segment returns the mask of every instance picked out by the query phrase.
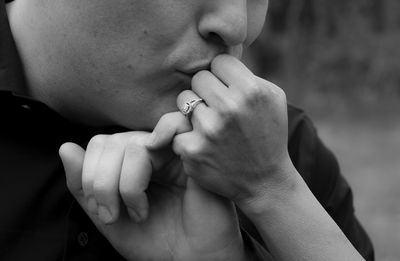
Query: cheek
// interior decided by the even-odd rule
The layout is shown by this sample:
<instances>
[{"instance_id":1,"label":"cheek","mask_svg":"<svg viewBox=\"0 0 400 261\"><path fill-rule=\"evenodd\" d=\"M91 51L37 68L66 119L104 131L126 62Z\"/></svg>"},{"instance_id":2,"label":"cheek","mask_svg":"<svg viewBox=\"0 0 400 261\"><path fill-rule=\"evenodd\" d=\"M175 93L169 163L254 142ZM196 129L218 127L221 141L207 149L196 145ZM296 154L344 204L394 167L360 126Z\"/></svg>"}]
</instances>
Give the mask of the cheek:
<instances>
[{"instance_id":1,"label":"cheek","mask_svg":"<svg viewBox=\"0 0 400 261\"><path fill-rule=\"evenodd\" d=\"M56 15L65 17L63 25L67 40L72 48L71 52L75 52L81 57L86 55L94 57L88 63L96 67L110 68L106 70L118 70L129 68L140 70L149 64L147 69L151 69L150 65L161 65L166 58L177 46L182 40L189 27L193 27L196 8L192 5L197 4L197 0L95 0L70 0L64 2L63 9Z\"/></svg>"},{"instance_id":2,"label":"cheek","mask_svg":"<svg viewBox=\"0 0 400 261\"><path fill-rule=\"evenodd\" d=\"M259 0L261 1L250 1L248 7L248 38L246 42L247 47L249 45L258 37L262 30L264 25L267 13L268 5L268 1L264 0Z\"/></svg>"},{"instance_id":3,"label":"cheek","mask_svg":"<svg viewBox=\"0 0 400 261\"><path fill-rule=\"evenodd\" d=\"M166 44L177 37L192 15L187 13L182 13L184 6L180 1L172 0L119 0L107 1L101 0L99 1L89 1L91 4L82 4L82 8L72 7L70 13L74 10L74 14L71 20L75 27L79 27L79 32L93 38L98 38L106 42L113 41L122 41L134 38L139 39L144 38L148 42L162 46ZM75 5L78 5L74 0Z\"/></svg>"},{"instance_id":4,"label":"cheek","mask_svg":"<svg viewBox=\"0 0 400 261\"><path fill-rule=\"evenodd\" d=\"M143 7L135 2L139 1L114 0L110 1L104 0L90 1L92 0L69 0L62 3L64 4L62 14L66 15L75 29L80 31L81 34L91 35L95 37L106 37L113 33L117 36L131 31L132 29L131 24L139 24L142 19L141 14L143 14Z\"/></svg>"}]
</instances>

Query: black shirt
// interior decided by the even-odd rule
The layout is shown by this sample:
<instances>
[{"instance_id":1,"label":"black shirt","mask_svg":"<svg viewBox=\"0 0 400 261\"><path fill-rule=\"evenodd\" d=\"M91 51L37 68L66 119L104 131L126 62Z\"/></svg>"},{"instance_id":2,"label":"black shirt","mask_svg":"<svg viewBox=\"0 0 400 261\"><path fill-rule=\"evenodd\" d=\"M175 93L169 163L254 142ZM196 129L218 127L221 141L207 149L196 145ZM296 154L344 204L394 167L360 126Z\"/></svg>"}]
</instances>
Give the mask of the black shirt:
<instances>
[{"instance_id":1,"label":"black shirt","mask_svg":"<svg viewBox=\"0 0 400 261\"><path fill-rule=\"evenodd\" d=\"M69 122L40 102L22 96L26 87L20 61L10 32L3 1L0 5L0 204L0 260L118 260L122 259L92 223L70 194L66 187L64 170L58 155L58 149L63 142L72 141L85 146L94 133ZM373 260L373 250L371 242L354 215L353 202L351 190L341 174L336 160L330 151L321 143L311 122L301 110L289 106L289 153L294 164L316 197L341 228L360 253L368 260ZM262 240L255 228L243 214L239 212L241 226L246 244L260 256L265 254Z\"/></svg>"}]
</instances>

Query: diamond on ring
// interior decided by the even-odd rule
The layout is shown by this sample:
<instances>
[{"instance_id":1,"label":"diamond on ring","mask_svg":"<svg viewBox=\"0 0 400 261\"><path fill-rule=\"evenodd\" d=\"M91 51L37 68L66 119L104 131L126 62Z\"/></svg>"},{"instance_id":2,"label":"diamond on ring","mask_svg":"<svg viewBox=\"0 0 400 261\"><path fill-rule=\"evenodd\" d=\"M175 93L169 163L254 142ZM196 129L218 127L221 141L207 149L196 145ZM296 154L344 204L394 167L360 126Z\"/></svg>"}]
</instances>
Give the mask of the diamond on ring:
<instances>
[{"instance_id":1,"label":"diamond on ring","mask_svg":"<svg viewBox=\"0 0 400 261\"><path fill-rule=\"evenodd\" d=\"M203 99L194 99L187 102L182 106L181 111L183 115L187 116L191 114L194 110L197 105L202 102L203 102Z\"/></svg>"}]
</instances>

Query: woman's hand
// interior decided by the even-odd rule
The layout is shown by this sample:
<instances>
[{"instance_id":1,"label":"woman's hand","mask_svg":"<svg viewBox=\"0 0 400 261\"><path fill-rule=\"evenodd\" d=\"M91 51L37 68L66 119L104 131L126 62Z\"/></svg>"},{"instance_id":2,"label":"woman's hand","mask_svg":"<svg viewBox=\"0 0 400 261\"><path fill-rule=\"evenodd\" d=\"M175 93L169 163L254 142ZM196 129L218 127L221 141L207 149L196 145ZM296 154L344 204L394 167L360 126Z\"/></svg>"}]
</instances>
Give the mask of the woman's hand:
<instances>
[{"instance_id":1,"label":"woman's hand","mask_svg":"<svg viewBox=\"0 0 400 261\"><path fill-rule=\"evenodd\" d=\"M153 136L144 132L129 132L110 135L95 136L90 142L86 151L74 143L66 143L60 149L60 155L63 161L69 189L98 228L118 251L129 260L244 260L245 256L243 244L234 207L231 202L203 189L184 173L179 159L169 149L149 150L147 145ZM159 135L166 144L171 143L175 134L190 131L191 127L187 120L180 112L163 115L156 128Z\"/></svg>"},{"instance_id":2,"label":"woman's hand","mask_svg":"<svg viewBox=\"0 0 400 261\"><path fill-rule=\"evenodd\" d=\"M177 135L174 139L173 149L182 159L185 173L191 177L203 187L234 201L253 222L276 260L363 260L335 223L315 198L291 162L287 148L288 131L286 98L284 92L276 86L255 76L236 58L226 55L222 55L215 58L211 66L211 71L203 71L196 74L192 81L192 90L184 91L179 95L177 103L180 108L187 102L201 98L206 102L197 105L190 117L194 130ZM155 142L152 146L157 147Z\"/></svg>"},{"instance_id":3,"label":"woman's hand","mask_svg":"<svg viewBox=\"0 0 400 261\"><path fill-rule=\"evenodd\" d=\"M288 130L286 97L282 89L267 81L257 77L238 60L232 56L220 55L213 60L210 71L201 71L194 76L192 82L192 90L183 91L178 97L177 102L180 108L188 101L200 98L205 102L197 105L190 117L193 127L193 131L180 134L175 137L173 144L174 151L181 156L186 173L197 181L203 187L230 199L242 207L245 202L250 202L259 197L264 197L267 192L280 191L286 186L295 172L287 151ZM153 143L153 147L157 147L157 143Z\"/></svg>"}]
</instances>

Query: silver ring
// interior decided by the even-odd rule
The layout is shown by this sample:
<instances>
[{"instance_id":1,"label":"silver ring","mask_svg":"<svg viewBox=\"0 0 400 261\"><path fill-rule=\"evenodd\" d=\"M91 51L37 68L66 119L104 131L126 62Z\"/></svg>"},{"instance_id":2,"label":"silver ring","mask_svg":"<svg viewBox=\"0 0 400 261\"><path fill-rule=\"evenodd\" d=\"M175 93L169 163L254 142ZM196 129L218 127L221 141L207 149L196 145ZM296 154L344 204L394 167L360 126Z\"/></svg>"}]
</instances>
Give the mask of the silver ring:
<instances>
[{"instance_id":1,"label":"silver ring","mask_svg":"<svg viewBox=\"0 0 400 261\"><path fill-rule=\"evenodd\" d=\"M204 99L194 99L187 102L182 106L181 111L184 116L189 116L194 110L197 105L205 101L202 100Z\"/></svg>"}]
</instances>

